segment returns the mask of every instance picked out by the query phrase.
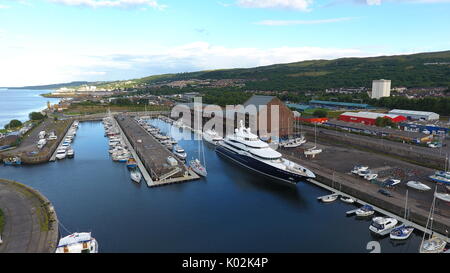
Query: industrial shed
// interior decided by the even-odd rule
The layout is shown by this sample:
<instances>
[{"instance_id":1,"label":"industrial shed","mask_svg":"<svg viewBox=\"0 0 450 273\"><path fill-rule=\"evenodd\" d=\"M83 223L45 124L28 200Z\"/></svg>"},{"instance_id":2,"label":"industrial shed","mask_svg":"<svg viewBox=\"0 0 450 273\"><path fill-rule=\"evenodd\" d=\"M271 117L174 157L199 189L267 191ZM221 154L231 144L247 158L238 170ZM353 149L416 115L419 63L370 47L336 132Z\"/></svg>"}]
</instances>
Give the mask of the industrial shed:
<instances>
[{"instance_id":1,"label":"industrial shed","mask_svg":"<svg viewBox=\"0 0 450 273\"><path fill-rule=\"evenodd\" d=\"M342 114L341 114L339 118L339 120L343 121L348 122L360 123L368 125L375 125L376 119L380 117L383 118L388 118L392 120L393 122L397 123L405 121L406 119L405 117L400 115L386 114L370 112L346 112Z\"/></svg>"},{"instance_id":2,"label":"industrial shed","mask_svg":"<svg viewBox=\"0 0 450 273\"><path fill-rule=\"evenodd\" d=\"M432 112L420 111L406 110L394 109L389 112L389 114L397 115L401 115L405 117L409 120L439 120L440 117L439 114Z\"/></svg>"}]
</instances>

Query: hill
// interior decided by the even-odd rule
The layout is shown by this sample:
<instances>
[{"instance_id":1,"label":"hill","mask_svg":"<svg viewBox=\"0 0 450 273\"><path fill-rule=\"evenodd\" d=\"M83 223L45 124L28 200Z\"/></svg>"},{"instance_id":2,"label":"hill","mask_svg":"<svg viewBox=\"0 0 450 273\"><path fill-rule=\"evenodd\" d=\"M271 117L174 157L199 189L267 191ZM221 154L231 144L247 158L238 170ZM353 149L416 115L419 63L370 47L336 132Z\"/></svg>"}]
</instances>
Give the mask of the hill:
<instances>
[{"instance_id":1,"label":"hill","mask_svg":"<svg viewBox=\"0 0 450 273\"><path fill-rule=\"evenodd\" d=\"M245 69L225 69L187 73L157 75L123 82L113 82L114 86L127 87L155 84L180 80L197 79L201 80L212 79L246 79L246 89L257 90L284 90L288 91L309 90L323 90L327 88L348 87L371 87L372 80L385 78L392 80L392 86L422 87L450 86L450 50L441 52L423 53L407 55L386 56L362 58L343 58L331 60L314 60L283 64L279 64Z\"/></svg>"}]
</instances>

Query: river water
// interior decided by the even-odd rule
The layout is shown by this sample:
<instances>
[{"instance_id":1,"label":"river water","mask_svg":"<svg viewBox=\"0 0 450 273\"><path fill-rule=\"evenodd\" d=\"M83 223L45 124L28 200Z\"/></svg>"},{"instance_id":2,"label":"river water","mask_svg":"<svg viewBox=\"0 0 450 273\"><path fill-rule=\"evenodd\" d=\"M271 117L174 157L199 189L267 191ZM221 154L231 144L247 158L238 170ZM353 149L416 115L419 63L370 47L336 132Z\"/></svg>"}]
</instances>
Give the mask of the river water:
<instances>
[{"instance_id":1,"label":"river water","mask_svg":"<svg viewBox=\"0 0 450 273\"><path fill-rule=\"evenodd\" d=\"M36 166L10 167L0 167L0 177L19 181L39 190L52 201L62 225L61 232L92 231L99 243L101 252L261 252L370 252L365 248L369 242L375 240L381 242L381 252L417 252L421 238L418 233L402 244L394 244L389 238L379 239L371 235L368 229L370 221L346 217L345 212L356 207L337 201L328 205L318 202L315 198L329 194L325 190L305 182L292 187L266 179L232 163L216 154L212 147L205 146L205 155L208 174L207 179L155 188L148 188L145 183L136 184L131 181L125 164L110 161L108 150L108 143L101 122L85 122L81 124L73 145L76 153L75 158ZM198 141L181 139L180 143L190 156L196 155ZM150 122L166 131L171 128L167 123L154 120ZM178 129L172 134L192 134Z\"/></svg>"},{"instance_id":2,"label":"river water","mask_svg":"<svg viewBox=\"0 0 450 273\"><path fill-rule=\"evenodd\" d=\"M50 90L38 90L16 89L0 89L0 129L3 129L5 124L9 123L13 119L17 119L23 122L28 120L28 113L35 111L40 111L47 107L47 103L48 101L52 104L59 102L59 99L51 98L47 98L40 96L40 94L49 93L52 91Z\"/></svg>"}]
</instances>

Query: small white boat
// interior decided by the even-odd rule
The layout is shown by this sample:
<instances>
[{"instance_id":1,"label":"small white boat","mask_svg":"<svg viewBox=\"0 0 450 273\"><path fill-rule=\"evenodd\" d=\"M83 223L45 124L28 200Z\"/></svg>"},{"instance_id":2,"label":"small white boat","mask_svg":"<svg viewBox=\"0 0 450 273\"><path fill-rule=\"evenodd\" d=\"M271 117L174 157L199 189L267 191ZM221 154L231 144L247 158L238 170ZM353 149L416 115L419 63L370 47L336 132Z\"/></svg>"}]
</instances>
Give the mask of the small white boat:
<instances>
[{"instance_id":1,"label":"small white boat","mask_svg":"<svg viewBox=\"0 0 450 273\"><path fill-rule=\"evenodd\" d=\"M317 147L314 147L304 151L305 156L311 156L313 157L318 154L322 153L323 150L321 149L317 149Z\"/></svg>"},{"instance_id":2,"label":"small white boat","mask_svg":"<svg viewBox=\"0 0 450 273\"><path fill-rule=\"evenodd\" d=\"M432 189L428 186L424 184L417 181L409 181L407 184L408 187L422 191L427 191Z\"/></svg>"},{"instance_id":3,"label":"small white boat","mask_svg":"<svg viewBox=\"0 0 450 273\"><path fill-rule=\"evenodd\" d=\"M446 193L435 193L435 196L436 198L446 202L450 202L450 194Z\"/></svg>"},{"instance_id":4,"label":"small white boat","mask_svg":"<svg viewBox=\"0 0 450 273\"><path fill-rule=\"evenodd\" d=\"M173 152L176 156L182 160L185 160L187 158L187 154L183 148L181 146L177 145L176 145L173 150Z\"/></svg>"},{"instance_id":5,"label":"small white boat","mask_svg":"<svg viewBox=\"0 0 450 273\"><path fill-rule=\"evenodd\" d=\"M340 199L341 201L349 204L352 204L356 202L357 201L353 199L353 198L345 196L342 196Z\"/></svg>"},{"instance_id":6,"label":"small white boat","mask_svg":"<svg viewBox=\"0 0 450 273\"><path fill-rule=\"evenodd\" d=\"M213 144L211 145L216 145L221 141L223 141L223 138L214 130L206 130L202 135L203 139L208 143Z\"/></svg>"},{"instance_id":7,"label":"small white boat","mask_svg":"<svg viewBox=\"0 0 450 273\"><path fill-rule=\"evenodd\" d=\"M370 173L368 175L367 173L364 177L365 180L369 180L369 181L377 178L378 176L378 174Z\"/></svg>"},{"instance_id":8,"label":"small white boat","mask_svg":"<svg viewBox=\"0 0 450 273\"><path fill-rule=\"evenodd\" d=\"M56 157L58 160L62 160L63 159L67 156L67 152L65 148L59 148L56 153Z\"/></svg>"},{"instance_id":9,"label":"small white boat","mask_svg":"<svg viewBox=\"0 0 450 273\"><path fill-rule=\"evenodd\" d=\"M141 183L140 182L142 178L142 174L137 170L134 170L130 172L130 176L133 181L137 183Z\"/></svg>"},{"instance_id":10,"label":"small white boat","mask_svg":"<svg viewBox=\"0 0 450 273\"><path fill-rule=\"evenodd\" d=\"M305 138L302 135L302 137L289 140L285 142L278 144L282 147L287 148L294 148L298 147L307 142Z\"/></svg>"},{"instance_id":11,"label":"small white boat","mask_svg":"<svg viewBox=\"0 0 450 273\"><path fill-rule=\"evenodd\" d=\"M205 169L203 166L198 159L194 159L196 160L191 160L189 164L193 171L199 175L204 177L208 176L207 175L206 167Z\"/></svg>"},{"instance_id":12,"label":"small white boat","mask_svg":"<svg viewBox=\"0 0 450 273\"><path fill-rule=\"evenodd\" d=\"M383 236L389 234L396 226L398 222L398 220L393 218L385 217L375 217L372 221L371 226L370 224L369 230L374 233Z\"/></svg>"},{"instance_id":13,"label":"small white boat","mask_svg":"<svg viewBox=\"0 0 450 273\"><path fill-rule=\"evenodd\" d=\"M71 146L67 151L67 157L69 158L73 158L74 156L74 150Z\"/></svg>"},{"instance_id":14,"label":"small white boat","mask_svg":"<svg viewBox=\"0 0 450 273\"><path fill-rule=\"evenodd\" d=\"M394 228L390 233L390 239L397 240L405 240L409 238L413 232L414 230L414 228L410 226L402 225L401 226Z\"/></svg>"},{"instance_id":15,"label":"small white boat","mask_svg":"<svg viewBox=\"0 0 450 273\"><path fill-rule=\"evenodd\" d=\"M75 233L60 239L58 246L55 253L98 253L98 244L96 240L91 235L91 233Z\"/></svg>"},{"instance_id":16,"label":"small white boat","mask_svg":"<svg viewBox=\"0 0 450 273\"><path fill-rule=\"evenodd\" d=\"M169 156L166 161L167 161L167 162L170 166L174 167L178 165L178 161L174 158L175 157Z\"/></svg>"},{"instance_id":17,"label":"small white boat","mask_svg":"<svg viewBox=\"0 0 450 273\"><path fill-rule=\"evenodd\" d=\"M430 239L425 241L421 244L420 251L420 253L441 253L444 251L447 244L447 242L441 238L434 236Z\"/></svg>"},{"instance_id":18,"label":"small white boat","mask_svg":"<svg viewBox=\"0 0 450 273\"><path fill-rule=\"evenodd\" d=\"M336 201L339 196L336 194L332 194L334 195L329 195L322 198L321 199L322 202L326 203L330 203Z\"/></svg>"},{"instance_id":19,"label":"small white boat","mask_svg":"<svg viewBox=\"0 0 450 273\"><path fill-rule=\"evenodd\" d=\"M356 216L361 217L365 217L373 215L375 212L372 206L366 205L360 208L355 211Z\"/></svg>"}]
</instances>

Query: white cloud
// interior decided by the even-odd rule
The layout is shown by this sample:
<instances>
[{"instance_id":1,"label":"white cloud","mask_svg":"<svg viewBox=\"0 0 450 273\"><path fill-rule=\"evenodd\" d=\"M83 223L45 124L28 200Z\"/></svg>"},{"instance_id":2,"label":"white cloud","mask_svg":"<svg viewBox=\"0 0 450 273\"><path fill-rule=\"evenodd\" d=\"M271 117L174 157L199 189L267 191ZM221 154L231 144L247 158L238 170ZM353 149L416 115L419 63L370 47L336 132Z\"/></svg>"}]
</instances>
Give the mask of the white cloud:
<instances>
[{"instance_id":1,"label":"white cloud","mask_svg":"<svg viewBox=\"0 0 450 273\"><path fill-rule=\"evenodd\" d=\"M112 7L127 8L146 7L150 7L158 9L162 9L166 8L166 6L158 3L156 0L49 0L49 1L66 5L75 6L84 6L93 8Z\"/></svg>"},{"instance_id":2,"label":"white cloud","mask_svg":"<svg viewBox=\"0 0 450 273\"><path fill-rule=\"evenodd\" d=\"M312 0L237 0L237 5L244 7L251 8L276 8L291 9L304 11L308 11L310 10L310 6L312 5L314 1Z\"/></svg>"},{"instance_id":3,"label":"white cloud","mask_svg":"<svg viewBox=\"0 0 450 273\"><path fill-rule=\"evenodd\" d=\"M101 80L122 80L141 77L155 74L185 72L213 69L228 68L244 68L314 59L330 59L342 57L358 57L379 55L357 49L345 48L328 48L301 46L297 47L280 47L267 49L257 48L233 48L215 45L204 42L197 42L175 47L144 50L137 52L131 50L127 52L106 52L102 51L77 53L69 49L39 48L32 46L5 51L0 49L0 58L2 62L0 69L0 86L20 86L55 83L82 80L94 81Z\"/></svg>"},{"instance_id":4,"label":"white cloud","mask_svg":"<svg viewBox=\"0 0 450 273\"><path fill-rule=\"evenodd\" d=\"M297 25L307 25L316 24L333 23L347 21L354 19L355 18L346 17L342 17L344 18L321 19L317 20L266 20L255 23L261 25L274 26L278 26Z\"/></svg>"},{"instance_id":5,"label":"white cloud","mask_svg":"<svg viewBox=\"0 0 450 273\"><path fill-rule=\"evenodd\" d=\"M9 6L3 5L0 4L0 9L5 9L9 8Z\"/></svg>"}]
</instances>

